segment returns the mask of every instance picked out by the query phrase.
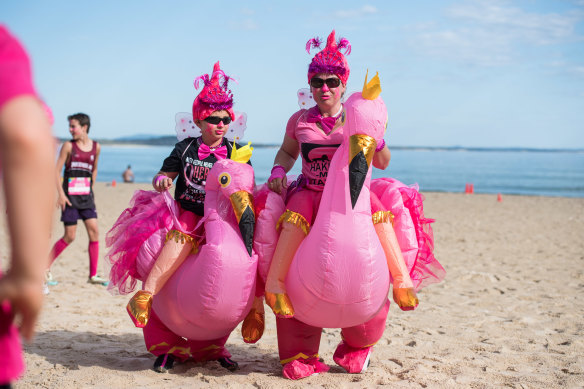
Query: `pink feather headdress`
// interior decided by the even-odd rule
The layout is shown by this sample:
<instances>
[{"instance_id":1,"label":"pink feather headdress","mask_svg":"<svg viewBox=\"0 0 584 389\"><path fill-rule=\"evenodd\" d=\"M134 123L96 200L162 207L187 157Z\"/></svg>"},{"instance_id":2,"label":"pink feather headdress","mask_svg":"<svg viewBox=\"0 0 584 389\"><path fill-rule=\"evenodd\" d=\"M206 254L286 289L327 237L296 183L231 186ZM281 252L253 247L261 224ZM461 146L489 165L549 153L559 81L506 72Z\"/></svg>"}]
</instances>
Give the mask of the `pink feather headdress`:
<instances>
[{"instance_id":1,"label":"pink feather headdress","mask_svg":"<svg viewBox=\"0 0 584 389\"><path fill-rule=\"evenodd\" d=\"M219 61L217 61L214 66L212 75L205 74L198 77L194 80L195 89L199 88L201 82L203 83L203 87L200 93L194 100L192 110L194 120L204 120L215 111L220 110L225 110L229 112L232 120L236 119L232 108L233 106L233 96L231 90L228 89L228 83L230 79L235 81L236 80L228 76L221 70Z\"/></svg>"},{"instance_id":2,"label":"pink feather headdress","mask_svg":"<svg viewBox=\"0 0 584 389\"><path fill-rule=\"evenodd\" d=\"M319 73L336 74L346 86L350 71L345 56L350 54L351 50L351 45L347 39L341 38L337 43L335 40L335 29L328 35L326 47L314 56L309 66L308 73L308 82L315 75ZM321 40L317 37L309 40L306 44L306 51L310 54L311 48L320 48ZM345 49L345 54L341 53L341 49Z\"/></svg>"}]
</instances>

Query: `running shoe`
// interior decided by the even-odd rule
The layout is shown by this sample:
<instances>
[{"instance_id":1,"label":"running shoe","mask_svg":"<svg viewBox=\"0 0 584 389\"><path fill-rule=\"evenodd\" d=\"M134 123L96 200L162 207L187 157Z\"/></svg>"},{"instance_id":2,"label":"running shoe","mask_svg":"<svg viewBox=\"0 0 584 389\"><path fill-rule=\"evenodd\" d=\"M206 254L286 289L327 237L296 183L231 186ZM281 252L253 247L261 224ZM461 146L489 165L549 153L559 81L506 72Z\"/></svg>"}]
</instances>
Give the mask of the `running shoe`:
<instances>
[{"instance_id":1,"label":"running shoe","mask_svg":"<svg viewBox=\"0 0 584 389\"><path fill-rule=\"evenodd\" d=\"M153 370L160 373L165 373L172 369L175 361L174 356L171 354L163 354L158 356L153 366Z\"/></svg>"},{"instance_id":2,"label":"running shoe","mask_svg":"<svg viewBox=\"0 0 584 389\"><path fill-rule=\"evenodd\" d=\"M93 284L97 284L101 285L106 286L109 284L109 280L97 275L93 275L95 276L89 277L88 282L89 283Z\"/></svg>"},{"instance_id":3,"label":"running shoe","mask_svg":"<svg viewBox=\"0 0 584 389\"><path fill-rule=\"evenodd\" d=\"M226 357L221 357L223 358L219 358L218 360L222 367L230 371L234 371L238 369L239 367L238 363Z\"/></svg>"}]
</instances>

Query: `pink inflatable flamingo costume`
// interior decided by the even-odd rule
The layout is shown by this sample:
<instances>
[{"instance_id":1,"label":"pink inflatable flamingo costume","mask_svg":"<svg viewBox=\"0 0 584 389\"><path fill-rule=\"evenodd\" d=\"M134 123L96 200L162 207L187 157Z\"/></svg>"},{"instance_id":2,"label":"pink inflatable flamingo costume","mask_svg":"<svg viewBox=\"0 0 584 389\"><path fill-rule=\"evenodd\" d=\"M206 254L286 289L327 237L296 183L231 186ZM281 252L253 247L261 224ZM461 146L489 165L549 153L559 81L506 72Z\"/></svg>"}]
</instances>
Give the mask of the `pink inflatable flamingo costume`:
<instances>
[{"instance_id":1,"label":"pink inflatable flamingo costume","mask_svg":"<svg viewBox=\"0 0 584 389\"><path fill-rule=\"evenodd\" d=\"M251 308L256 289L257 257L252 251L255 217L253 205L254 173L250 165L227 159L216 162L209 174L206 186L205 215L201 221L205 226L205 244L201 246L198 253L190 255L153 298L151 317L144 329L147 349L156 355L167 353L179 354L186 359L190 354L197 360L208 360L231 356L224 346L229 335L244 318Z\"/></svg>"},{"instance_id":2,"label":"pink inflatable flamingo costume","mask_svg":"<svg viewBox=\"0 0 584 389\"><path fill-rule=\"evenodd\" d=\"M416 190L391 179L378 180L375 191L371 191L371 164L376 146L384 136L387 119L386 106L379 96L380 90L379 79L377 75L364 87L363 92L351 95L345 104L346 118L342 143L332 158L317 216L307 235L300 243L288 267L272 257L274 253L269 244L256 241L261 276L269 280L271 276L284 277L286 294L278 294L266 290L266 300L276 314L279 352L284 376L291 379L298 379L329 370L319 359L318 352L322 327L342 328L342 340L334 353L334 361L350 373L359 373L367 369L372 346L382 337L389 307L388 292L393 277L393 298L402 310L412 310L419 304L414 292L427 284L440 281L445 272L432 255L431 220L423 217L421 196ZM285 210L283 197L272 192L266 198L276 213ZM262 210L257 218L259 223L275 223ZM259 230L270 233L270 229L260 224ZM406 261L402 256L402 252L408 256Z\"/></svg>"},{"instance_id":3,"label":"pink inflatable flamingo costume","mask_svg":"<svg viewBox=\"0 0 584 389\"><path fill-rule=\"evenodd\" d=\"M369 187L371 175L371 163L375 147L375 139L381 139L385 130L386 108L381 98L370 100L363 99L360 92L350 96L345 105L347 120L344 133L345 139L332 159L319 210L310 232L298 248L287 276L287 290L294 307L296 319L316 327L350 327L363 323L375 315L386 301L390 285L387 264L383 250L371 221L371 207Z\"/></svg>"}]
</instances>

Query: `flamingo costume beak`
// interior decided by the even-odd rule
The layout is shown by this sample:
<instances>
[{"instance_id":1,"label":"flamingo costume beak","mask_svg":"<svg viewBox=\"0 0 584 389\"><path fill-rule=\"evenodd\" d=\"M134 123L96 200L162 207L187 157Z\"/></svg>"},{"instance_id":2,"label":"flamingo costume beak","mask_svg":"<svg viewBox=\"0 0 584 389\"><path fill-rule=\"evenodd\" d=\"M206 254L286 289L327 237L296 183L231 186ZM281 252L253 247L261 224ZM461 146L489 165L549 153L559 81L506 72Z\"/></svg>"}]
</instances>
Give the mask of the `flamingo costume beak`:
<instances>
[{"instance_id":1,"label":"flamingo costume beak","mask_svg":"<svg viewBox=\"0 0 584 389\"><path fill-rule=\"evenodd\" d=\"M371 165L376 146L376 142L374 138L367 135L360 134L356 134L349 137L349 186L352 206L353 210L360 194L368 172L369 168Z\"/></svg>"},{"instance_id":2,"label":"flamingo costume beak","mask_svg":"<svg viewBox=\"0 0 584 389\"><path fill-rule=\"evenodd\" d=\"M230 200L236 216L243 241L250 257L252 256L253 241L255 225L255 211L253 205L253 196L249 193L245 191L239 191L230 195Z\"/></svg>"}]
</instances>

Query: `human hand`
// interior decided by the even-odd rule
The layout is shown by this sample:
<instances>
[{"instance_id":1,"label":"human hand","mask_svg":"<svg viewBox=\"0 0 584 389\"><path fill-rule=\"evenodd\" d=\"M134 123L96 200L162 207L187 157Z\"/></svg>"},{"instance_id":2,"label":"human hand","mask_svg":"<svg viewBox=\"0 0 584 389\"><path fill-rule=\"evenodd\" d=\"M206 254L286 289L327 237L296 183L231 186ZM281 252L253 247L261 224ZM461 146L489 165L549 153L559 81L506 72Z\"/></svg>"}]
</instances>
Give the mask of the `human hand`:
<instances>
[{"instance_id":1,"label":"human hand","mask_svg":"<svg viewBox=\"0 0 584 389\"><path fill-rule=\"evenodd\" d=\"M399 306L401 310L406 311L413 310L419 305L419 301L413 288L393 288L393 298L395 303Z\"/></svg>"},{"instance_id":2,"label":"human hand","mask_svg":"<svg viewBox=\"0 0 584 389\"><path fill-rule=\"evenodd\" d=\"M19 322L19 329L21 334L26 341L31 341L34 335L34 330L43 303L42 281L33 277L21 276L8 273L4 277L0 278L0 302L9 301L12 309Z\"/></svg>"},{"instance_id":3,"label":"human hand","mask_svg":"<svg viewBox=\"0 0 584 389\"><path fill-rule=\"evenodd\" d=\"M280 194L281 194L283 190L287 187L287 179L285 175L283 178L275 178L268 182L268 188L274 192Z\"/></svg>"},{"instance_id":4,"label":"human hand","mask_svg":"<svg viewBox=\"0 0 584 389\"><path fill-rule=\"evenodd\" d=\"M276 193L281 194L283 189L286 188L287 180L286 171L283 166L277 164L272 167L270 178L269 176L268 181L268 188Z\"/></svg>"},{"instance_id":5,"label":"human hand","mask_svg":"<svg viewBox=\"0 0 584 389\"><path fill-rule=\"evenodd\" d=\"M57 203L57 207L61 209L61 211L64 211L66 206L66 205L71 206L72 206L71 202L65 194L60 194Z\"/></svg>"},{"instance_id":6,"label":"human hand","mask_svg":"<svg viewBox=\"0 0 584 389\"><path fill-rule=\"evenodd\" d=\"M165 191L169 189L173 186L173 180L169 177L166 176L162 174L161 174L156 177L156 179L154 185L154 189L159 192L161 192Z\"/></svg>"}]
</instances>

